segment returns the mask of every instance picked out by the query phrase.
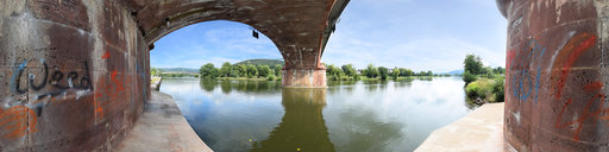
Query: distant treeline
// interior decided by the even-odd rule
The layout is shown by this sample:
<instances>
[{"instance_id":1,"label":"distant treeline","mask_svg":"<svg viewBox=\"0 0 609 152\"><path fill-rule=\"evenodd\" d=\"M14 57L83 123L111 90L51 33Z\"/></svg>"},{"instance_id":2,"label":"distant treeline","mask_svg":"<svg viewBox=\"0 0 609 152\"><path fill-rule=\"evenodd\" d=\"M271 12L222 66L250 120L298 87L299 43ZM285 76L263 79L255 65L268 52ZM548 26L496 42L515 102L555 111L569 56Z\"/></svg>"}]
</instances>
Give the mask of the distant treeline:
<instances>
[{"instance_id":1,"label":"distant treeline","mask_svg":"<svg viewBox=\"0 0 609 152\"><path fill-rule=\"evenodd\" d=\"M332 65L326 65L327 70L326 71L326 77L330 80L335 80L333 81L342 80L385 80L389 78L396 80L400 79L401 77L422 76L429 76L427 77L436 76L451 76L448 74L435 74L431 71L425 71L415 72L411 69L395 67L391 69L382 66L376 67L370 63L365 69L357 70L354 68L352 64L347 64L339 67Z\"/></svg>"},{"instance_id":2,"label":"distant treeline","mask_svg":"<svg viewBox=\"0 0 609 152\"><path fill-rule=\"evenodd\" d=\"M400 77L421 76L449 76L449 74L435 74L431 71L425 71L415 72L409 69L396 67L391 69L382 66L376 67L371 64L367 66L367 68L359 70L355 69L352 64L343 65L339 67L334 65L325 65L326 67L326 76L328 80L337 81L342 80L346 81L353 80L384 80L391 78L395 80L400 79ZM265 65L263 64L251 64L245 63L231 64L228 62L224 62L220 68L216 68L213 63L208 63L202 66L199 71L200 76L205 79L226 78L241 78L256 79L277 80L281 80L281 71L284 65L280 64Z\"/></svg>"},{"instance_id":3,"label":"distant treeline","mask_svg":"<svg viewBox=\"0 0 609 152\"><path fill-rule=\"evenodd\" d=\"M231 64L225 61L219 69L215 67L213 63L208 63L202 66L199 71L201 78L212 79L221 77L228 78L238 78L242 77L249 78L265 78L268 80L281 80L281 71L283 67L281 64L267 65L257 64L259 65L249 64Z\"/></svg>"}]
</instances>

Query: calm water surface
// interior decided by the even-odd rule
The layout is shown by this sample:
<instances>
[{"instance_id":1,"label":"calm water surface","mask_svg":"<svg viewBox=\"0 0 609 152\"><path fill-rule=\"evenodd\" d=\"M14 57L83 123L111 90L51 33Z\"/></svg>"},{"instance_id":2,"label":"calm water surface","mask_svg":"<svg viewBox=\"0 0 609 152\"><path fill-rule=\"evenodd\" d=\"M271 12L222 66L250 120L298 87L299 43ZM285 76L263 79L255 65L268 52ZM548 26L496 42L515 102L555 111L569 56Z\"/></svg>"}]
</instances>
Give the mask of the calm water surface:
<instances>
[{"instance_id":1,"label":"calm water surface","mask_svg":"<svg viewBox=\"0 0 609 152\"><path fill-rule=\"evenodd\" d=\"M465 100L463 88L464 83L458 76L423 80L408 80L397 82L355 82L329 83L328 89L281 89L281 82L229 81L200 81L196 78L179 78L163 80L161 91L173 96L182 112L190 124L207 145L216 151L297 151L330 152L334 151L345 152L370 151L376 152L391 151L413 151L434 130L450 123L464 116L471 111Z\"/></svg>"}]
</instances>

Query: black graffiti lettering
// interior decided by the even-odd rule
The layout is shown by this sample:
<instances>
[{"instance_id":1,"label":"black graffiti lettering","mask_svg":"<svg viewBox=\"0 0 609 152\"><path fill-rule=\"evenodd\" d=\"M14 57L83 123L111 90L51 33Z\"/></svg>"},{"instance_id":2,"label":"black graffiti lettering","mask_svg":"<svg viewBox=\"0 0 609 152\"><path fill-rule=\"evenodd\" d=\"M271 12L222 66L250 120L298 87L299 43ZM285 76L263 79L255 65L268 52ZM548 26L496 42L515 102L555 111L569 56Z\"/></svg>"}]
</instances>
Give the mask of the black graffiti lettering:
<instances>
[{"instance_id":1,"label":"black graffiti lettering","mask_svg":"<svg viewBox=\"0 0 609 152\"><path fill-rule=\"evenodd\" d=\"M77 81L78 76L77 72L73 71L71 72L69 72L67 76L67 79L69 84L73 84L70 86L68 87L74 87L74 83L73 83L76 79Z\"/></svg>"},{"instance_id":2,"label":"black graffiti lettering","mask_svg":"<svg viewBox=\"0 0 609 152\"><path fill-rule=\"evenodd\" d=\"M41 84L37 85L35 85L34 78L31 78L29 79L30 85L32 88L32 89L36 90L36 91L41 89L45 87L47 82L46 82L48 74L48 68L47 64L43 62L44 78L42 80Z\"/></svg>"},{"instance_id":3,"label":"black graffiti lettering","mask_svg":"<svg viewBox=\"0 0 609 152\"><path fill-rule=\"evenodd\" d=\"M57 70L55 71L54 72L51 78L52 83L53 81L53 86L60 89L68 89L68 87L60 85L60 81L62 80L64 75L61 71Z\"/></svg>"},{"instance_id":4,"label":"black graffiti lettering","mask_svg":"<svg viewBox=\"0 0 609 152\"><path fill-rule=\"evenodd\" d=\"M84 73L80 75L77 71L63 72L56 67L53 69L56 69L51 72L49 71L49 67L46 62L42 62L43 70L42 74L38 75L27 72L28 67L25 65L17 70L14 80L14 91L19 94L23 94L27 92L30 88L35 91L38 91L44 88L49 84L54 88L59 90L50 90L53 92L44 94L39 96L39 98L48 95L55 96L64 91L71 88L84 89L88 89L93 90L92 84L89 75L89 71L88 62L84 61L83 63L84 69ZM28 75L28 80L29 84L26 83L25 85L21 84L22 77L26 76L24 75ZM61 84L62 80L65 80L66 84Z\"/></svg>"},{"instance_id":5,"label":"black graffiti lettering","mask_svg":"<svg viewBox=\"0 0 609 152\"><path fill-rule=\"evenodd\" d=\"M17 93L22 94L26 92L27 90L27 86L25 89L21 89L20 85L21 81L21 77L25 68L21 68L23 69L19 69L18 74L16 80L15 84L16 83L15 89Z\"/></svg>"},{"instance_id":6,"label":"black graffiti lettering","mask_svg":"<svg viewBox=\"0 0 609 152\"><path fill-rule=\"evenodd\" d=\"M89 73L88 62L86 61L84 61L85 74L83 76L80 80L80 88L83 89L88 89L93 90L93 87L91 85L91 81L89 77Z\"/></svg>"}]
</instances>

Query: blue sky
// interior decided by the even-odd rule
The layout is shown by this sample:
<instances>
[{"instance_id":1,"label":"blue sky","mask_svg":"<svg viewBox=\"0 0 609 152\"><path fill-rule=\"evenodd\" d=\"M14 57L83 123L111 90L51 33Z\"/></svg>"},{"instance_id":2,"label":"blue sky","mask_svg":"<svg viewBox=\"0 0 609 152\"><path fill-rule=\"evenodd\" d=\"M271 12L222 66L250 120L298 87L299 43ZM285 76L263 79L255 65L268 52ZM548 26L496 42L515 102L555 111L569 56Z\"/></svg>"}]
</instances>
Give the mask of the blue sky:
<instances>
[{"instance_id":1,"label":"blue sky","mask_svg":"<svg viewBox=\"0 0 609 152\"><path fill-rule=\"evenodd\" d=\"M507 35L506 30L507 22L501 15L496 6L495 1L488 0L352 0L342 14L336 30L331 37L322 58L323 63L340 65L350 63L361 69L370 63L379 66L392 67L396 66L409 68L416 71L425 70L431 70L435 72L445 72L463 68L462 62L466 55L472 53L481 56L485 65L498 66L505 66L505 47ZM254 58L263 58L280 59L281 55L271 40L262 35L260 39L256 39L251 36L251 26L235 22L225 21L209 21L185 27L169 34L155 43L155 48L151 53L151 67L180 67L197 68L206 63L210 62L218 66L223 62L229 62L234 63L242 60Z\"/></svg>"}]
</instances>

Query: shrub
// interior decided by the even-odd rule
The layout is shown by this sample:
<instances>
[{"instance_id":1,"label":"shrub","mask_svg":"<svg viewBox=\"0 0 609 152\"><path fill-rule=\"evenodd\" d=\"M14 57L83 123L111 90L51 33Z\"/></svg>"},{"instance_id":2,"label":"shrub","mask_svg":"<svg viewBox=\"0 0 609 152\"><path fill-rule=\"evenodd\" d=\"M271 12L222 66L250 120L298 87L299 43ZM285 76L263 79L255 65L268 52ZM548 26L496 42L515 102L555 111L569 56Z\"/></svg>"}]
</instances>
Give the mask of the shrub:
<instances>
[{"instance_id":1,"label":"shrub","mask_svg":"<svg viewBox=\"0 0 609 152\"><path fill-rule=\"evenodd\" d=\"M267 78L268 81L273 81L277 78L273 75L269 75Z\"/></svg>"},{"instance_id":2,"label":"shrub","mask_svg":"<svg viewBox=\"0 0 609 152\"><path fill-rule=\"evenodd\" d=\"M472 82L467 85L465 90L467 95L470 99L474 100L478 98L485 101L490 102L492 102L486 97L491 97L494 84L494 81L487 79L479 79L479 80Z\"/></svg>"},{"instance_id":3,"label":"shrub","mask_svg":"<svg viewBox=\"0 0 609 152\"><path fill-rule=\"evenodd\" d=\"M492 92L495 96L495 102L504 102L504 83L505 78L501 77L496 79L495 80L495 81L492 88Z\"/></svg>"},{"instance_id":4,"label":"shrub","mask_svg":"<svg viewBox=\"0 0 609 152\"><path fill-rule=\"evenodd\" d=\"M465 81L466 85L474 81L476 81L477 77L473 74L472 74L467 71L466 70L463 74L463 80Z\"/></svg>"}]
</instances>

